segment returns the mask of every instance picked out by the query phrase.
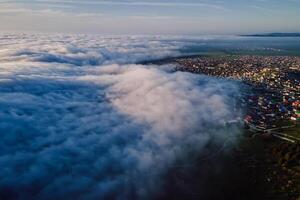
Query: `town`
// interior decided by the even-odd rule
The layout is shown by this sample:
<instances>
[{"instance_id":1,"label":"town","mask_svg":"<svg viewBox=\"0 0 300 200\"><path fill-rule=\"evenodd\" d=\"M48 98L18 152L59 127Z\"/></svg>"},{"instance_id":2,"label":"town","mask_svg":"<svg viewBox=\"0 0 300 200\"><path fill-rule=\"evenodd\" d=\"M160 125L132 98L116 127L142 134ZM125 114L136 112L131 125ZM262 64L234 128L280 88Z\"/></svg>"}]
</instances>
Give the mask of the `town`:
<instances>
[{"instance_id":1,"label":"town","mask_svg":"<svg viewBox=\"0 0 300 200\"><path fill-rule=\"evenodd\" d=\"M179 64L177 70L203 74L219 77L224 77L241 81L250 87L250 90L245 91L241 100L241 105L245 111L244 121L246 126L257 131L263 131L274 130L286 127L290 127L299 124L300 120L300 58L289 56L211 56L207 57L201 57L183 58L175 59L175 62Z\"/></svg>"},{"instance_id":2,"label":"town","mask_svg":"<svg viewBox=\"0 0 300 200\"><path fill-rule=\"evenodd\" d=\"M261 182L257 180L258 171L262 170L264 175L263 181L268 189L266 191L281 200L285 198L299 200L300 188L300 82L300 58L291 56L245 56L230 55L226 56L215 56L178 58L173 61L177 64L176 70L236 80L241 82L241 97L237 101L237 106L244 115L244 120L238 120L245 124L245 133L251 137L247 144L252 144L250 150L246 147L242 147L236 152L242 152L238 159L244 162L243 168L248 169L248 173L253 173L254 183ZM253 149L259 149L256 154ZM258 144L262 145L258 148ZM266 166L262 168L258 166Z\"/></svg>"}]
</instances>

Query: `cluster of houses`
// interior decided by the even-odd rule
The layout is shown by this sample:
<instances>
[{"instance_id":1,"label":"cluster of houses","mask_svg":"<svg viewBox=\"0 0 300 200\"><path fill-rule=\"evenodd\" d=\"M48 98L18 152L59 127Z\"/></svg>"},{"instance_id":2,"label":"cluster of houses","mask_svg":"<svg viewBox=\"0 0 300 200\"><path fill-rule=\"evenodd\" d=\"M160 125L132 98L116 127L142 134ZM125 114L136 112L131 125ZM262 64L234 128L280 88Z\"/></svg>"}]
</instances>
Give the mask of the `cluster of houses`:
<instances>
[{"instance_id":1,"label":"cluster of houses","mask_svg":"<svg viewBox=\"0 0 300 200\"><path fill-rule=\"evenodd\" d=\"M251 87L251 93L247 92L242 100L242 104L245 105L246 115L244 121L248 124L254 126L255 128L263 130L281 127L291 123L300 124L300 65L299 58L291 56L219 56L216 57L179 58L175 60L179 64L177 70L186 71L220 77L224 77L242 81Z\"/></svg>"}]
</instances>

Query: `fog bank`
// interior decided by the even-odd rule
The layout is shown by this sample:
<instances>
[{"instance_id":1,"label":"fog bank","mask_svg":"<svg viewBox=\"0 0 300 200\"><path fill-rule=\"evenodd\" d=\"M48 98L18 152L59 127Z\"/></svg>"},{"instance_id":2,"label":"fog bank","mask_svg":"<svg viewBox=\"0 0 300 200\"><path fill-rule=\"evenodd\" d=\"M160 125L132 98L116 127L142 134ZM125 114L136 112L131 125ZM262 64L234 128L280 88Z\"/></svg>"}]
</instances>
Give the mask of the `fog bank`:
<instances>
[{"instance_id":1,"label":"fog bank","mask_svg":"<svg viewBox=\"0 0 300 200\"><path fill-rule=\"evenodd\" d=\"M235 82L181 72L171 72L174 66L169 65L161 66L133 64L138 61L161 58L172 55L180 55L179 49L184 46L185 40L169 40L159 37L109 37L74 35L13 35L1 35L0 60L0 168L0 197L14 199L149 199L162 190L163 176L178 160L189 159L190 155L201 153L207 145L213 143L221 146L232 145L239 130L235 127L229 130L224 128L224 123L237 117L233 110L235 96L239 94L239 85Z\"/></svg>"}]
</instances>

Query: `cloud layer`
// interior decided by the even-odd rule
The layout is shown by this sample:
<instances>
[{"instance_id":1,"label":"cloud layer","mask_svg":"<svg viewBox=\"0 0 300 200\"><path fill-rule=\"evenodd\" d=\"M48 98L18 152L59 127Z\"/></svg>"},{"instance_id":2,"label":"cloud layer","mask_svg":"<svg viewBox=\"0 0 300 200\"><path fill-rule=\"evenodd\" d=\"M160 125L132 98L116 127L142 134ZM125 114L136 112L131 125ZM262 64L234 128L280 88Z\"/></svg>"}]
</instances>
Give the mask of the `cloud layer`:
<instances>
[{"instance_id":1,"label":"cloud layer","mask_svg":"<svg viewBox=\"0 0 300 200\"><path fill-rule=\"evenodd\" d=\"M179 160L185 160L191 153L198 154L209 144L222 145L238 134L238 129L224 130L224 122L236 117L233 111L232 98L238 94L238 85L234 82L180 72L170 72L173 66L146 66L133 63L152 58L160 58L171 55L177 55L184 42L178 40L153 37L112 37L61 35L1 35L0 64L0 131L1 135L0 146L0 198L12 199L145 199L153 197L160 192L164 174Z\"/></svg>"}]
</instances>

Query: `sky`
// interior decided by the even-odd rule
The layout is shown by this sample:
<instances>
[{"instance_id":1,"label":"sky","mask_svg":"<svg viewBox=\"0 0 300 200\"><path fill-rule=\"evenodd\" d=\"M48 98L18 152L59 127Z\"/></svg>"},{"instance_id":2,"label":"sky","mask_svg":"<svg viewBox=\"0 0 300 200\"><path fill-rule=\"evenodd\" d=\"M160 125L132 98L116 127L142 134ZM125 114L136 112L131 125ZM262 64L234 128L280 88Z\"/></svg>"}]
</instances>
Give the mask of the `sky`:
<instances>
[{"instance_id":1,"label":"sky","mask_svg":"<svg viewBox=\"0 0 300 200\"><path fill-rule=\"evenodd\" d=\"M300 0L186 0L182 1L176 0L0 0L0 31L29 32L88 33L105 34L235 34L254 33L277 32L300 32Z\"/></svg>"}]
</instances>

